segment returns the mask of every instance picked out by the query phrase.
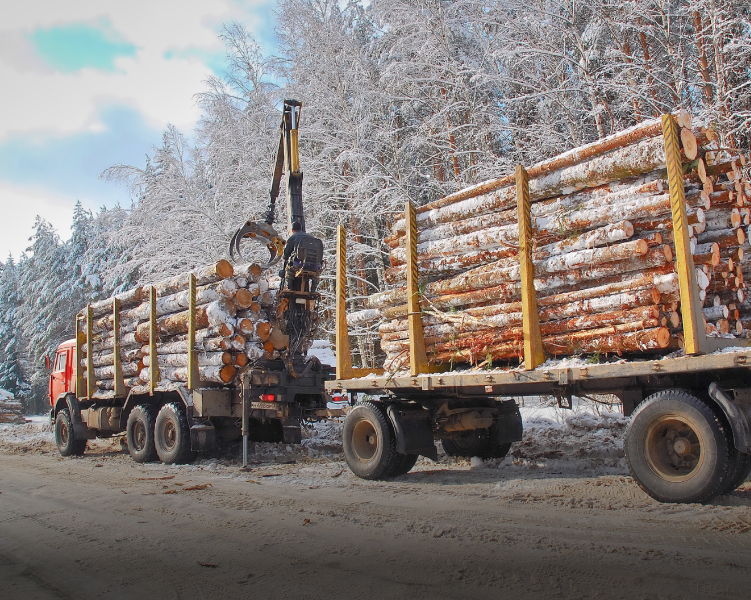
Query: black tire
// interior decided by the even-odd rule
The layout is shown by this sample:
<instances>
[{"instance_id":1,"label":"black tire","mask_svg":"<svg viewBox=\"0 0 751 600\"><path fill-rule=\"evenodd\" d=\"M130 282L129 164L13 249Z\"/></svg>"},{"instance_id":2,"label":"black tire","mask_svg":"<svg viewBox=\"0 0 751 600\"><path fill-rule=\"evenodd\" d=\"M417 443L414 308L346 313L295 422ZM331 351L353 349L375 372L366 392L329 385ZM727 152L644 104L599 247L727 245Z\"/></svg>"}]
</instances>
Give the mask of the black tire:
<instances>
[{"instance_id":1,"label":"black tire","mask_svg":"<svg viewBox=\"0 0 751 600\"><path fill-rule=\"evenodd\" d=\"M191 450L190 428L184 407L176 403L171 403L163 406L156 417L155 428L155 440L156 452L160 460L167 464L183 464L193 462L198 454Z\"/></svg>"},{"instance_id":2,"label":"black tire","mask_svg":"<svg viewBox=\"0 0 751 600\"><path fill-rule=\"evenodd\" d=\"M375 403L366 401L356 405L346 418L343 430L343 446L345 457L350 468L355 475L363 479L372 480L385 479L392 475L399 456L395 449L395 435L391 424L382 407Z\"/></svg>"},{"instance_id":3,"label":"black tire","mask_svg":"<svg viewBox=\"0 0 751 600\"><path fill-rule=\"evenodd\" d=\"M494 459L501 459L505 458L509 451L512 445L511 443L497 444L493 444L489 442L487 448L486 455L481 458Z\"/></svg>"},{"instance_id":4,"label":"black tire","mask_svg":"<svg viewBox=\"0 0 751 600\"><path fill-rule=\"evenodd\" d=\"M56 418L54 431L55 435L55 441L61 456L66 457L83 455L85 451L87 443L86 439L80 440L74 439L72 420L68 409L64 408L58 413Z\"/></svg>"},{"instance_id":5,"label":"black tire","mask_svg":"<svg viewBox=\"0 0 751 600\"><path fill-rule=\"evenodd\" d=\"M154 440L154 427L156 416L156 409L153 405L143 404L132 409L128 417L126 429L126 435L128 450L133 460L138 463L152 462L157 459L157 455Z\"/></svg>"},{"instance_id":6,"label":"black tire","mask_svg":"<svg viewBox=\"0 0 751 600\"><path fill-rule=\"evenodd\" d=\"M397 453L397 458L393 468L390 474L391 477L396 477L407 474L414 466L419 458L419 454L405 454Z\"/></svg>"},{"instance_id":7,"label":"black tire","mask_svg":"<svg viewBox=\"0 0 751 600\"><path fill-rule=\"evenodd\" d=\"M736 450L733 459L733 464L731 469L732 473L728 484L721 495L729 494L733 492L742 484L746 481L751 471L751 453L744 453Z\"/></svg>"},{"instance_id":8,"label":"black tire","mask_svg":"<svg viewBox=\"0 0 751 600\"><path fill-rule=\"evenodd\" d=\"M486 429L480 429L478 430L471 430L456 434L450 438L442 438L442 442L444 450L447 455L471 458L475 456L485 459L502 459L507 455L511 447L511 443L505 443L501 444L495 443L490 439L490 432Z\"/></svg>"},{"instance_id":9,"label":"black tire","mask_svg":"<svg viewBox=\"0 0 751 600\"><path fill-rule=\"evenodd\" d=\"M707 503L725 490L734 474L732 436L720 417L705 403L693 395L683 390L665 390L648 397L634 412L626 432L625 450L628 467L637 484L648 494L660 502L685 503Z\"/></svg>"},{"instance_id":10,"label":"black tire","mask_svg":"<svg viewBox=\"0 0 751 600\"><path fill-rule=\"evenodd\" d=\"M479 429L477 430L470 430L454 434L451 438L441 438L444 451L450 456L471 458L476 456L483 458L488 448L488 429Z\"/></svg>"}]
</instances>

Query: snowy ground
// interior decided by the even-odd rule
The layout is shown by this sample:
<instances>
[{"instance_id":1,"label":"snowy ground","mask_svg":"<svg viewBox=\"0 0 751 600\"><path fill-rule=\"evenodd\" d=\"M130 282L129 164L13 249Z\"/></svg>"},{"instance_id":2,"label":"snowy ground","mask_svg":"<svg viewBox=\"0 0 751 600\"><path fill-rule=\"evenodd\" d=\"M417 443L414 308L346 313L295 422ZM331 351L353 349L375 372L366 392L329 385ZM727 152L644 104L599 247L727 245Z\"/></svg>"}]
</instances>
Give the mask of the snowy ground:
<instances>
[{"instance_id":1,"label":"snowy ground","mask_svg":"<svg viewBox=\"0 0 751 600\"><path fill-rule=\"evenodd\" d=\"M340 422L332 421L307 428L302 445L253 444L248 471L241 469L239 443L189 465L136 464L120 448L119 438L91 441L84 457L60 458L44 418L22 425L0 425L0 589L2 598L264 598L368 599L545 598L621 598L625 599L748 598L751 557L751 484L708 505L666 505L651 500L627 474L622 452L625 418L583 403L570 412L529 400L522 408L526 436L503 461L453 459L440 452L438 464L422 458L411 473L389 481L361 481L350 472L342 455Z\"/></svg>"}]
</instances>

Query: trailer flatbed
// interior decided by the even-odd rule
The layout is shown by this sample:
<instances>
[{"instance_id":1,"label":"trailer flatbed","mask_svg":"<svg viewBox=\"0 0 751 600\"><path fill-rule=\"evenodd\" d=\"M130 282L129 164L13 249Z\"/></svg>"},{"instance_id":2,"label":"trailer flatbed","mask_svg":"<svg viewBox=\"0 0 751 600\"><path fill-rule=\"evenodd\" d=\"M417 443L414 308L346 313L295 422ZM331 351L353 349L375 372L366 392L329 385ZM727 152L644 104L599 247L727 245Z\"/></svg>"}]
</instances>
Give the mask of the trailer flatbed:
<instances>
[{"instance_id":1,"label":"trailer flatbed","mask_svg":"<svg viewBox=\"0 0 751 600\"><path fill-rule=\"evenodd\" d=\"M704 374L721 370L741 369L747 374L751 365L751 348L738 347L725 349L710 355L671 357L662 357L651 360L629 360L600 364L577 363L569 359L562 361L548 361L533 371L520 368L504 370L497 369L488 371L470 370L416 375L370 376L347 379L335 379L324 383L328 392L395 393L410 393L422 391L434 391L449 394L459 390L497 396L515 396L553 394L562 389L573 388L580 392L599 393L617 393L632 384L635 379L646 378L656 383L659 379Z\"/></svg>"}]
</instances>

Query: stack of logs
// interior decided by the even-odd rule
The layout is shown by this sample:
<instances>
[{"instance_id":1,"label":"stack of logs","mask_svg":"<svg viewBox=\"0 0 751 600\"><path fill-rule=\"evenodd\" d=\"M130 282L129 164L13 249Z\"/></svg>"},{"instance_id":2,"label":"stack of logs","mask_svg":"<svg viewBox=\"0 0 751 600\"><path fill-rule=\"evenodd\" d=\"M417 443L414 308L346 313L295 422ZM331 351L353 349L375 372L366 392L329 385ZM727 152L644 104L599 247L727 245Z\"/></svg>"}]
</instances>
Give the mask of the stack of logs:
<instances>
[{"instance_id":1,"label":"stack of logs","mask_svg":"<svg viewBox=\"0 0 751 600\"><path fill-rule=\"evenodd\" d=\"M680 301L662 124L658 118L529 168L534 276L543 346L548 357L587 353L625 353L666 352L683 346ZM417 258L426 349L430 363L486 363L523 357L522 311L518 252L519 234L515 179L513 175L458 192L417 210ZM745 316L751 321L751 302L745 298L745 277L748 273L746 228L751 220L751 186L745 175L746 155L723 149L713 129L691 125L691 116L683 111L674 117L679 127L691 250L708 335L742 336ZM366 310L352 316L349 323L380 318L379 332L388 370L397 370L408 362L409 338L405 286L407 257L405 219L399 219L387 240L392 265L386 275L392 289L368 297Z\"/></svg>"},{"instance_id":2,"label":"stack of logs","mask_svg":"<svg viewBox=\"0 0 751 600\"><path fill-rule=\"evenodd\" d=\"M275 324L276 295L281 279L263 272L257 264L234 267L224 259L215 264L147 286L139 287L111 298L93 303L79 314L78 331L84 380L88 377L87 315L90 307L92 336L91 346L96 388L95 398L113 397L115 386L115 334L119 340L122 374L126 388L139 392L145 391L150 384L151 362L151 294L154 290L157 338L155 347L159 376L158 388L162 389L187 382L189 367L190 280L192 274L196 279L195 312L195 334L199 379L202 384L231 384L240 369L260 358L273 358L286 348L288 341ZM115 333L115 299L119 308L119 333Z\"/></svg>"},{"instance_id":3,"label":"stack of logs","mask_svg":"<svg viewBox=\"0 0 751 600\"><path fill-rule=\"evenodd\" d=\"M9 396L5 396L4 392L0 389L0 424L22 424L27 421L23 415L23 408L20 402Z\"/></svg>"}]
</instances>

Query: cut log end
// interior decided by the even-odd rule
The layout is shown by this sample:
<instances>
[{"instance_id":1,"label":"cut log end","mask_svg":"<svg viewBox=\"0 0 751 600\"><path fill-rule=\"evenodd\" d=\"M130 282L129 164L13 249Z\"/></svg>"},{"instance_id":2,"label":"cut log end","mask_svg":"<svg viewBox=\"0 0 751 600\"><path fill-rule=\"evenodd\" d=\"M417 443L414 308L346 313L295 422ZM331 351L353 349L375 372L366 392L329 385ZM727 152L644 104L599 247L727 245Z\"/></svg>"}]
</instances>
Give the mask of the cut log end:
<instances>
[{"instance_id":1,"label":"cut log end","mask_svg":"<svg viewBox=\"0 0 751 600\"><path fill-rule=\"evenodd\" d=\"M233 379L236 372L236 368L232 365L225 365L220 372L220 376L221 380L225 383L229 383Z\"/></svg>"},{"instance_id":2,"label":"cut log end","mask_svg":"<svg viewBox=\"0 0 751 600\"><path fill-rule=\"evenodd\" d=\"M696 137L690 129L683 127L680 132L680 136L685 155L691 161L695 160L698 156L698 145Z\"/></svg>"},{"instance_id":3,"label":"cut log end","mask_svg":"<svg viewBox=\"0 0 751 600\"><path fill-rule=\"evenodd\" d=\"M234 269L231 263L224 259L222 259L217 262L216 267L216 272L219 277L226 279L234 275Z\"/></svg>"}]
</instances>

